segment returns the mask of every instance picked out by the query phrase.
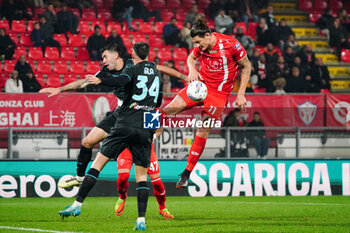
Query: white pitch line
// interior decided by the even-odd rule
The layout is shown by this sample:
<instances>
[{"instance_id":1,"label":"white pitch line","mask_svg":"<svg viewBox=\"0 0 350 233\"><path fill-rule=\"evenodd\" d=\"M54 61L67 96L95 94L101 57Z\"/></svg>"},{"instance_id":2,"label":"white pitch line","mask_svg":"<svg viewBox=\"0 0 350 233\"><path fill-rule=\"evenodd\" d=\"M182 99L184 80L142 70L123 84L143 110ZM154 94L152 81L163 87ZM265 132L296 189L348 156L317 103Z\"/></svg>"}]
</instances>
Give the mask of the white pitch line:
<instances>
[{"instance_id":1,"label":"white pitch line","mask_svg":"<svg viewBox=\"0 0 350 233\"><path fill-rule=\"evenodd\" d=\"M239 201L241 202L234 201L232 202L215 202L218 204L263 204L270 205L268 204L283 205L315 205L332 206L336 205L343 206L350 206L350 204L342 203L301 203L277 202L245 202Z\"/></svg>"},{"instance_id":2,"label":"white pitch line","mask_svg":"<svg viewBox=\"0 0 350 233\"><path fill-rule=\"evenodd\" d=\"M33 231L40 232L57 233L75 233L73 232L66 232L66 231L64 232L60 231L48 230L32 228L15 227L7 226L0 226L0 229L19 230L17 231Z\"/></svg>"}]
</instances>

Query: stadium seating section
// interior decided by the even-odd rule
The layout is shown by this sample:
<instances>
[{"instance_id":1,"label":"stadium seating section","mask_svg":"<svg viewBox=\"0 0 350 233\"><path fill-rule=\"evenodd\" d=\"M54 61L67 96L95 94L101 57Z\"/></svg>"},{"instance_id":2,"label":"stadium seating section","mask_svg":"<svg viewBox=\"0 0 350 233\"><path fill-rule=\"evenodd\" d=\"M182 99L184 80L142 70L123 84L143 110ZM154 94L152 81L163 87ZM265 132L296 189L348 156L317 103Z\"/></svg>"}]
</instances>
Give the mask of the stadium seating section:
<instances>
[{"instance_id":1,"label":"stadium seating section","mask_svg":"<svg viewBox=\"0 0 350 233\"><path fill-rule=\"evenodd\" d=\"M132 26L138 31L130 32L125 21L122 25L114 20L110 10L113 6L113 0L93 0L94 8L88 9L83 9L82 14L76 9L70 9L79 17L78 34L54 34L53 38L61 44L61 51L54 47L47 47L44 54L40 47L34 47L30 39L30 33L33 29L34 23L38 21L38 16L44 12L44 8L28 9L34 20L14 20L11 24L6 20L0 20L0 28L4 28L9 35L17 45L14 55L13 60L7 60L1 64L0 88L3 88L5 80L12 71L16 62L20 55L25 55L32 67L39 82L46 86L56 86L69 83L86 74L96 73L102 65L100 62L91 62L86 47L87 40L93 31L95 25L100 26L102 34L108 37L114 28L122 38L127 49L130 53L132 44L139 41L149 42L151 48L149 58L153 61L157 56L161 61L162 65L167 60L175 60L176 68L187 74L186 59L188 55L186 49L165 45L162 35L163 28L171 17L177 17L179 30L183 27L182 22L193 4L198 4L200 12L206 13L211 0L141 0L149 10L160 10L163 21L155 22L154 17L148 22L138 19L133 19ZM322 11L328 7L332 8L335 12L343 7L350 10L350 1L340 0L293 0L289 2L283 1L274 1L275 19L285 18L292 27L300 45L311 44L312 48L318 50L316 57L322 57L326 64L330 64L329 69L331 76L336 79L349 75L349 66L342 65L350 62L350 49L343 49L340 57L342 64L338 64L338 57L329 52L325 52L329 47L326 39L308 39L312 37L325 38L314 25L317 20L322 15ZM234 29L234 34L239 26L243 29L243 33L256 40L256 31L257 23L250 22L248 26L239 21ZM213 20L208 20L208 24L212 30L215 26ZM264 53L264 48L256 46L260 53ZM282 52L276 47L279 54Z\"/></svg>"}]
</instances>

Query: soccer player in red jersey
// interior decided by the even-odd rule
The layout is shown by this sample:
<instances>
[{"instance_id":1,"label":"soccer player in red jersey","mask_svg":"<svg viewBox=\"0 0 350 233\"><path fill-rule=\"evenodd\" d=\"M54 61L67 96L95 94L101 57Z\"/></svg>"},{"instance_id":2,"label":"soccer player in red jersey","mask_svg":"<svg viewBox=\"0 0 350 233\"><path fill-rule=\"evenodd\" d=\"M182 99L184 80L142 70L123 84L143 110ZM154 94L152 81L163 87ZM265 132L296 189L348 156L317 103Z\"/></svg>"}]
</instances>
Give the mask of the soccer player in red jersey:
<instances>
[{"instance_id":1,"label":"soccer player in red jersey","mask_svg":"<svg viewBox=\"0 0 350 233\"><path fill-rule=\"evenodd\" d=\"M186 93L186 88L182 89L172 101L161 110L164 117L174 115L185 110L198 105L203 105L202 120L206 120L217 119L222 113L232 89L237 76L241 71L241 80L236 99L236 103L241 110L245 111L246 105L245 92L251 71L251 66L244 48L237 40L232 37L217 33L212 33L206 23L205 18L199 17L197 22L192 26L190 35L196 47L189 56L187 60L187 64L189 68L189 78L191 82L197 80L203 81L206 85L208 89L208 94L205 100L201 102L195 102L189 99ZM190 150L187 165L175 187L182 188L187 187L190 174L197 163L204 149L208 135L212 129L203 127L197 130L195 138ZM195 61L201 57L201 70L198 72L195 67Z\"/></svg>"},{"instance_id":2,"label":"soccer player in red jersey","mask_svg":"<svg viewBox=\"0 0 350 233\"><path fill-rule=\"evenodd\" d=\"M126 149L118 156L117 162L118 174L117 185L117 189L119 193L119 198L115 206L115 212L118 216L122 214L124 210L126 198L127 198L127 191L129 184L128 180L130 174L130 170L133 164L132 156L130 150ZM166 193L164 185L161 180L159 167L158 160L156 154L154 150L154 144L152 144L151 152L150 167L148 167L147 173L150 179L153 186L153 191L158 203L159 207L159 214L163 216L166 219L172 219L174 218L165 205L166 197Z\"/></svg>"}]
</instances>

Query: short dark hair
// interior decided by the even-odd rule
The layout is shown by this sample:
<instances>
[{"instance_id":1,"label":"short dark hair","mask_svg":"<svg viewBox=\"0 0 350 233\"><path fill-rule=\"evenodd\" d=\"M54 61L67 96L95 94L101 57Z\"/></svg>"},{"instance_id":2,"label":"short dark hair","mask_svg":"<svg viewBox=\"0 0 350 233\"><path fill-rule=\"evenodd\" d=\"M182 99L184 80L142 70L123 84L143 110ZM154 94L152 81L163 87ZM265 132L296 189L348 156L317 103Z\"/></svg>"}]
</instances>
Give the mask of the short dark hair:
<instances>
[{"instance_id":1,"label":"short dark hair","mask_svg":"<svg viewBox=\"0 0 350 233\"><path fill-rule=\"evenodd\" d=\"M137 42L133 45L133 49L136 54L139 58L143 60L146 59L146 58L149 54L150 47L147 43L143 42Z\"/></svg>"},{"instance_id":2,"label":"short dark hair","mask_svg":"<svg viewBox=\"0 0 350 233\"><path fill-rule=\"evenodd\" d=\"M197 15L197 20L193 26L192 27L190 32L190 36L193 38L197 36L202 37L204 37L206 33L211 33L211 31L209 27L207 26L205 17L200 15L198 17Z\"/></svg>"},{"instance_id":3,"label":"short dark hair","mask_svg":"<svg viewBox=\"0 0 350 233\"><path fill-rule=\"evenodd\" d=\"M260 113L258 112L254 112L253 115L257 115L255 114L260 115Z\"/></svg>"},{"instance_id":4,"label":"short dark hair","mask_svg":"<svg viewBox=\"0 0 350 233\"><path fill-rule=\"evenodd\" d=\"M100 50L100 53L103 53L104 51L117 52L118 52L119 55L120 53L120 46L116 43L111 43L107 45Z\"/></svg>"}]
</instances>

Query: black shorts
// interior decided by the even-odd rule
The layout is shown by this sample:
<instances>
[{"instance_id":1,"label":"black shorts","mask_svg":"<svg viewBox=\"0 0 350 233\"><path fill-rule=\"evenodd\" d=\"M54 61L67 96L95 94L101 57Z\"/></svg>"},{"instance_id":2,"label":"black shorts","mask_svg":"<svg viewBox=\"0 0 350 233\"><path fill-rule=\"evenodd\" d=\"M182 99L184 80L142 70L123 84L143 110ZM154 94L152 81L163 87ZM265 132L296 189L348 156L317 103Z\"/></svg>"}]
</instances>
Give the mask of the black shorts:
<instances>
[{"instance_id":1,"label":"black shorts","mask_svg":"<svg viewBox=\"0 0 350 233\"><path fill-rule=\"evenodd\" d=\"M109 134L111 132L111 128L113 127L115 123L117 118L117 113L115 112L113 112L110 114L102 120L95 126L99 128L100 128L105 131L105 132Z\"/></svg>"},{"instance_id":2,"label":"black shorts","mask_svg":"<svg viewBox=\"0 0 350 233\"><path fill-rule=\"evenodd\" d=\"M119 127L117 128L113 128L112 131L106 138L103 142L100 151L102 154L112 159L116 159L119 155L125 148L129 149L132 155L133 159L133 163L145 167L149 167L150 163L151 149L154 131L150 131L142 129L127 127Z\"/></svg>"}]
</instances>

